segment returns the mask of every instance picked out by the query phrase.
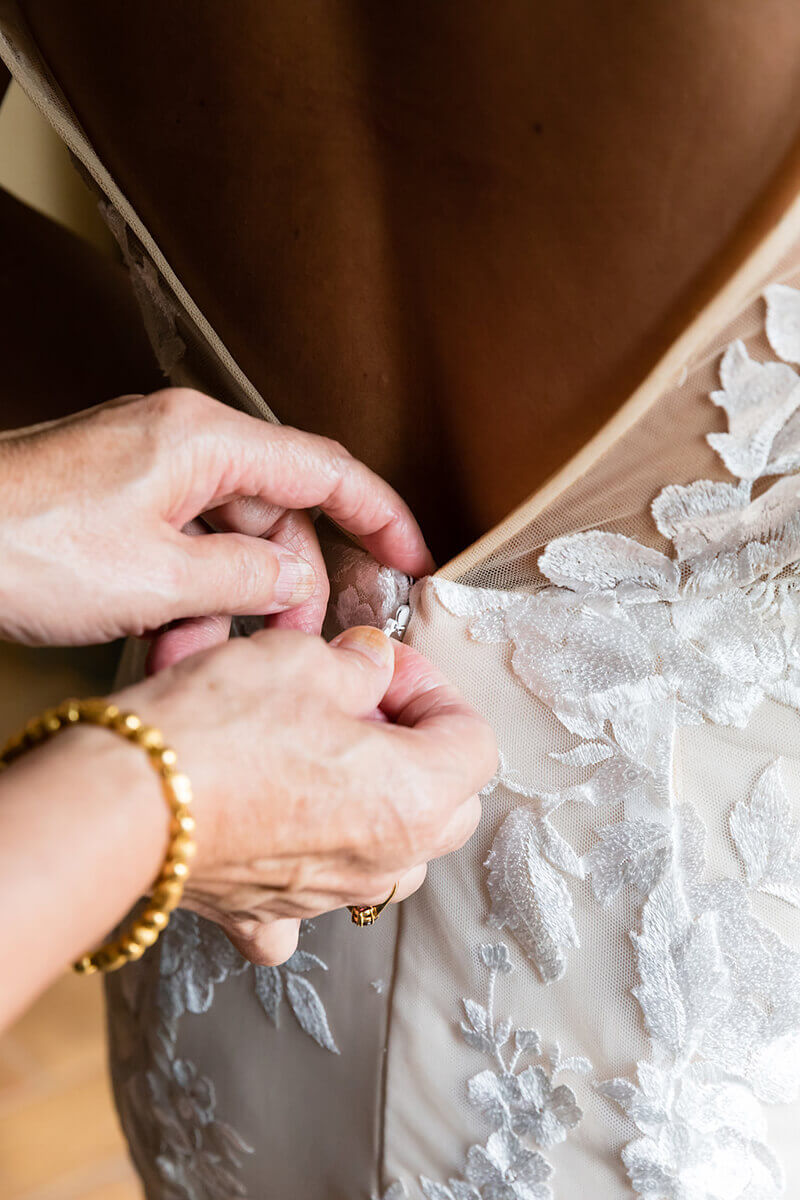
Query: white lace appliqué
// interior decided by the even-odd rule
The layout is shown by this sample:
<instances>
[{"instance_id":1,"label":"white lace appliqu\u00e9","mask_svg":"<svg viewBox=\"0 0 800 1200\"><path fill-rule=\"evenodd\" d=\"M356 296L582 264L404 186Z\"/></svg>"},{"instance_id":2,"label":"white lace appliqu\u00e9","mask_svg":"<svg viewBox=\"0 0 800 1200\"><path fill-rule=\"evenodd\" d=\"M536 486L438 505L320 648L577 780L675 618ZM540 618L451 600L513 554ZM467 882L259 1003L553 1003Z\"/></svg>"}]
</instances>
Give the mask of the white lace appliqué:
<instances>
[{"instance_id":1,"label":"white lace appliqu\u00e9","mask_svg":"<svg viewBox=\"0 0 800 1200\"><path fill-rule=\"evenodd\" d=\"M677 728L707 722L743 727L765 697L800 710L800 481L790 473L800 470L800 377L787 362L758 363L735 341L721 358L721 387L711 398L728 416L728 432L707 437L737 483L704 481L665 488L651 506L657 529L674 547L671 557L617 533L595 530L555 539L538 559L547 584L536 595L482 590L434 579L429 584L449 612L469 618L472 639L511 643L514 673L578 740L571 750L551 756L565 767L565 786L544 794L503 769L495 782L523 800L501 824L487 861L491 923L511 931L545 983L562 977L578 940L568 879L589 876L597 902L609 906L623 888L635 887L642 901L639 931L632 934L639 978L634 991L650 1036L652 1060L639 1064L636 1079L615 1079L598 1085L629 1117L638 1134L622 1151L631 1182L641 1200L773 1200L784 1192L782 1171L768 1145L763 1104L791 1100L800 1092L800 957L754 916L748 896L755 889L800 907L800 830L777 763L768 764L746 800L733 804L728 820L744 878L706 882L705 829L695 809L674 795L672 756ZM564 803L603 806L622 803L622 817L600 827L595 845L581 858L555 830L551 818ZM767 335L777 355L800 363L800 293L778 284L768 289ZM502 1073L478 1089L491 1111L513 1113ZM431 1191L436 1199L540 1195L533 1191L455 1192ZM495 1137L515 1136L514 1125L505 1123Z\"/></svg>"},{"instance_id":2,"label":"white lace appliqu\u00e9","mask_svg":"<svg viewBox=\"0 0 800 1200\"><path fill-rule=\"evenodd\" d=\"M748 885L783 899L796 907L800 907L800 829L782 782L779 764L775 763L766 769L759 779L749 799L735 805L730 815L731 834L743 861Z\"/></svg>"},{"instance_id":3,"label":"white lace appliqu\u00e9","mask_svg":"<svg viewBox=\"0 0 800 1200\"><path fill-rule=\"evenodd\" d=\"M583 1117L572 1088L562 1083L553 1084L556 1076L566 1072L586 1074L592 1066L585 1058L564 1058L557 1043L545 1049L538 1031L514 1027L510 1019L497 1019L495 1008L497 980L514 969L505 943L482 944L478 957L489 973L486 1005L470 999L463 1000L464 1018L460 1023L461 1034L469 1046L486 1056L490 1065L467 1082L467 1097L492 1131L483 1143L469 1147L462 1178L451 1178L446 1185L421 1176L419 1184L425 1200L552 1200L553 1193L549 1184L553 1169L541 1151L563 1141ZM383 1200L404 1200L408 1193L402 1183L394 1183Z\"/></svg>"}]
</instances>

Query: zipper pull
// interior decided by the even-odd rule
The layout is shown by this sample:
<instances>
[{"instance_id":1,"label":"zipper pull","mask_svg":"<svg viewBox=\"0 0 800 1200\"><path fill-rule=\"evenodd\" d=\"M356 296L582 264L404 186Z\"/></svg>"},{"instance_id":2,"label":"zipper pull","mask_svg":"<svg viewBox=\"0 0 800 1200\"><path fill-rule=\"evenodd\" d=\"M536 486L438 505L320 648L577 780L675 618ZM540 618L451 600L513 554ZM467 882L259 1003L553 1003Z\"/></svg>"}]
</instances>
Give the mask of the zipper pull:
<instances>
[{"instance_id":1,"label":"zipper pull","mask_svg":"<svg viewBox=\"0 0 800 1200\"><path fill-rule=\"evenodd\" d=\"M402 604L396 611L393 617L388 620L385 625L383 631L386 635L399 641L402 641L406 632L411 616L411 607L407 604Z\"/></svg>"}]
</instances>

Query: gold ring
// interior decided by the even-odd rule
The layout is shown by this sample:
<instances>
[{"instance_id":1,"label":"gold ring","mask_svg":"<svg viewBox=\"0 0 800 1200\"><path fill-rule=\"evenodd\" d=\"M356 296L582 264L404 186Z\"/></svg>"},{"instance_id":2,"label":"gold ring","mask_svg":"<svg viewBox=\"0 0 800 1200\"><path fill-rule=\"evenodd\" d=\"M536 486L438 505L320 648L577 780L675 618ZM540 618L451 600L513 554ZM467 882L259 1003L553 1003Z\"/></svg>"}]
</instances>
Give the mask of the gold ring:
<instances>
[{"instance_id":1,"label":"gold ring","mask_svg":"<svg viewBox=\"0 0 800 1200\"><path fill-rule=\"evenodd\" d=\"M381 904L365 906L349 905L347 906L351 914L352 922L357 926L362 928L373 925L377 920L380 914L393 898L396 892L398 884L396 882L390 894Z\"/></svg>"}]
</instances>

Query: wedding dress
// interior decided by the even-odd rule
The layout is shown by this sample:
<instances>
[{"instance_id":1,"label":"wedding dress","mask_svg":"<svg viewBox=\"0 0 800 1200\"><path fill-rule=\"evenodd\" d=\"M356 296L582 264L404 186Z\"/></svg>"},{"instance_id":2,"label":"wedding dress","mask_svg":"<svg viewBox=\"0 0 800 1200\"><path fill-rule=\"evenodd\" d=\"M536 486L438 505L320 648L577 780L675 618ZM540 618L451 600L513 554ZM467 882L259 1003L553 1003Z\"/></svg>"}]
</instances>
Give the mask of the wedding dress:
<instances>
[{"instance_id":1,"label":"wedding dress","mask_svg":"<svg viewBox=\"0 0 800 1200\"><path fill-rule=\"evenodd\" d=\"M772 1200L800 1189L800 493L800 198L790 197L619 413L556 478L488 535L429 579L412 583L335 538L328 550L333 590L327 632L362 622L386 627L437 662L495 727L503 756L477 833L463 850L433 864L425 888L361 933L341 911L305 925L298 952L282 967L251 967L216 927L179 911L153 952L108 980L114 1094L149 1200L289 1200L555 1200L590 1195L596 1200ZM5 6L0 54L52 121L103 196L104 213L122 248L159 360L174 381L201 387L265 418L269 411L206 322L81 132L12 6Z\"/></svg>"}]
</instances>

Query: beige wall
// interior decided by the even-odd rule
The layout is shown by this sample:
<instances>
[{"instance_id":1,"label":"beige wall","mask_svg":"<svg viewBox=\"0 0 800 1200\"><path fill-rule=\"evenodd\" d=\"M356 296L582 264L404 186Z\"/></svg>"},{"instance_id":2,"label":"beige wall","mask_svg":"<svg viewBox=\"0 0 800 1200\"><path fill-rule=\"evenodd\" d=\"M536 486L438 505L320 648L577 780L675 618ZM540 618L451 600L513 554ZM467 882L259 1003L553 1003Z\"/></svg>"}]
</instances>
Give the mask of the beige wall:
<instances>
[{"instance_id":1,"label":"beige wall","mask_svg":"<svg viewBox=\"0 0 800 1200\"><path fill-rule=\"evenodd\" d=\"M56 134L18 86L12 82L0 107L0 186L87 239L106 253L110 253L111 239L97 211L95 200L72 166L67 151Z\"/></svg>"}]
</instances>

